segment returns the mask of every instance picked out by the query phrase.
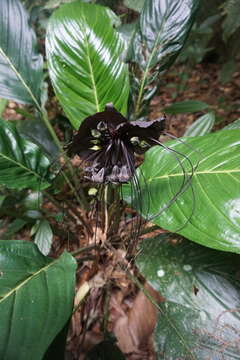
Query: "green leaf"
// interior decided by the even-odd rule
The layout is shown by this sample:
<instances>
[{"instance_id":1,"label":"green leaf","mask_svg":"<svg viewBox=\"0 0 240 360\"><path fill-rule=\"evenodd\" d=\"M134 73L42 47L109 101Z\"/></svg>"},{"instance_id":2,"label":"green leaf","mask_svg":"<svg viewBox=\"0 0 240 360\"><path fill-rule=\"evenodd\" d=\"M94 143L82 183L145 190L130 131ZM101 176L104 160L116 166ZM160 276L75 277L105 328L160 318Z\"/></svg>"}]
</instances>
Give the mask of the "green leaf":
<instances>
[{"instance_id":1,"label":"green leaf","mask_svg":"<svg viewBox=\"0 0 240 360\"><path fill-rule=\"evenodd\" d=\"M129 48L127 59L131 62L137 64L139 68L134 71L133 82L132 86L134 90L135 103L134 118L139 118L144 112L144 108L156 92L157 87L156 82L157 77L160 72L170 67L181 50L186 40L194 20L197 9L199 4L199 0L182 0L181 2L177 0L149 0L145 2L131 42ZM135 78L139 79L136 82Z\"/></svg>"},{"instance_id":2,"label":"green leaf","mask_svg":"<svg viewBox=\"0 0 240 360\"><path fill-rule=\"evenodd\" d=\"M39 249L43 255L48 255L51 248L53 237L53 233L50 225L48 221L44 219L41 219L38 225L34 239L34 241L37 245Z\"/></svg>"},{"instance_id":3,"label":"green leaf","mask_svg":"<svg viewBox=\"0 0 240 360\"><path fill-rule=\"evenodd\" d=\"M0 208L3 204L3 203L5 200L7 196L5 195L0 195Z\"/></svg>"},{"instance_id":4,"label":"green leaf","mask_svg":"<svg viewBox=\"0 0 240 360\"><path fill-rule=\"evenodd\" d=\"M113 11L108 7L106 7L106 10L110 20L111 25L115 28L118 28L121 24L121 18Z\"/></svg>"},{"instance_id":5,"label":"green leaf","mask_svg":"<svg viewBox=\"0 0 240 360\"><path fill-rule=\"evenodd\" d=\"M47 351L44 356L43 360L51 360L55 358L55 359L62 360L66 360L66 345L68 332L70 320L69 320L58 334L49 347Z\"/></svg>"},{"instance_id":6,"label":"green leaf","mask_svg":"<svg viewBox=\"0 0 240 360\"><path fill-rule=\"evenodd\" d=\"M231 123L228 125L224 127L224 130L240 129L240 119L235 120L233 123Z\"/></svg>"},{"instance_id":7,"label":"green leaf","mask_svg":"<svg viewBox=\"0 0 240 360\"><path fill-rule=\"evenodd\" d=\"M73 1L74 0L48 0L46 4L44 5L44 9L53 9L58 7L63 3L69 3Z\"/></svg>"},{"instance_id":8,"label":"green leaf","mask_svg":"<svg viewBox=\"0 0 240 360\"><path fill-rule=\"evenodd\" d=\"M125 41L128 46L130 42L130 41L136 25L136 22L131 23L123 24L117 28L117 31L121 34Z\"/></svg>"},{"instance_id":9,"label":"green leaf","mask_svg":"<svg viewBox=\"0 0 240 360\"><path fill-rule=\"evenodd\" d=\"M134 23L129 23L120 25L117 29L118 32L124 41L125 46L125 50L122 55L124 60L125 58L126 60L128 48L133 34L136 26L136 22L132 22Z\"/></svg>"},{"instance_id":10,"label":"green leaf","mask_svg":"<svg viewBox=\"0 0 240 360\"><path fill-rule=\"evenodd\" d=\"M41 360L45 352L50 344L67 322L71 316L74 296L75 276L76 265L75 261L70 254L64 253L60 258L56 259L47 258L40 253L35 244L23 241L8 241L4 240L0 242L0 267L1 271L0 284L0 309L1 313L0 334L0 359L11 359L26 360L28 359Z\"/></svg>"},{"instance_id":11,"label":"green leaf","mask_svg":"<svg viewBox=\"0 0 240 360\"><path fill-rule=\"evenodd\" d=\"M22 203L24 209L27 210L39 210L40 206L41 207L43 200L43 194L38 191L34 192L31 192L29 193L23 198Z\"/></svg>"},{"instance_id":12,"label":"green leaf","mask_svg":"<svg viewBox=\"0 0 240 360\"><path fill-rule=\"evenodd\" d=\"M167 230L181 234L187 238L202 245L220 250L240 253L239 233L240 229L240 208L239 193L240 171L239 165L240 137L240 130L225 130L203 136L185 139L187 146L178 140L163 144L174 151L182 153L184 157L158 146L154 147L146 153L144 163L137 172L141 194L141 204L137 204L139 196L137 192L135 200L130 186L125 186L124 198L128 203L132 203L145 218L150 219L156 224ZM194 172L191 183L192 187L177 196L176 194L180 191L184 178L182 169L175 156L180 158L185 171L185 176L191 174L191 168L186 156L194 166L198 165Z\"/></svg>"},{"instance_id":13,"label":"green leaf","mask_svg":"<svg viewBox=\"0 0 240 360\"><path fill-rule=\"evenodd\" d=\"M29 19L28 14L19 0L9 0L7 1L1 1L0 10L0 22L1 26L0 43L0 96L22 103L33 104L39 108L42 79L42 66L43 62L42 57L38 52L36 48L36 37L29 25Z\"/></svg>"},{"instance_id":14,"label":"green leaf","mask_svg":"<svg viewBox=\"0 0 240 360\"><path fill-rule=\"evenodd\" d=\"M26 119L23 121L20 120L17 124L17 128L20 134L24 136L27 140L29 140L37 145L42 148L42 149L51 159L51 160L55 161L58 159L59 155L59 149L54 142L52 137L47 128L41 119L37 118L32 118L34 119Z\"/></svg>"},{"instance_id":15,"label":"green leaf","mask_svg":"<svg viewBox=\"0 0 240 360\"><path fill-rule=\"evenodd\" d=\"M208 249L186 241L177 242L174 246L164 235L153 239L147 239L142 243L140 255L137 259L137 265L144 277L166 300L160 307L160 312L157 327L155 331L155 347L158 354L158 359L169 359L176 360L180 359L203 360L209 359L214 360L222 359L227 360L240 359L239 342L240 314L239 316L240 284L237 275L239 261L238 256Z\"/></svg>"},{"instance_id":16,"label":"green leaf","mask_svg":"<svg viewBox=\"0 0 240 360\"><path fill-rule=\"evenodd\" d=\"M194 136L201 136L206 134L210 132L214 124L215 120L215 114L212 112L210 112L206 114L197 119L186 131L184 135L185 136L193 137Z\"/></svg>"},{"instance_id":17,"label":"green leaf","mask_svg":"<svg viewBox=\"0 0 240 360\"><path fill-rule=\"evenodd\" d=\"M131 61L136 62L146 72L158 64L158 71L161 71L170 66L182 48L195 18L195 14L199 4L199 0L184 0L180 2L177 0L165 0L161 1L157 0L150 0L145 2L140 17L137 29L132 41L131 57Z\"/></svg>"},{"instance_id":18,"label":"green leaf","mask_svg":"<svg viewBox=\"0 0 240 360\"><path fill-rule=\"evenodd\" d=\"M16 219L8 225L7 230L1 234L0 238L3 239L11 239L13 236L15 234L23 228L27 223L27 221L23 219L19 218Z\"/></svg>"},{"instance_id":19,"label":"green leaf","mask_svg":"<svg viewBox=\"0 0 240 360\"><path fill-rule=\"evenodd\" d=\"M108 10L102 6L78 2L65 4L59 9L54 14L50 19L47 36L47 52L50 76L56 93L59 100L71 122L74 127L78 128L82 120L88 116L103 110L107 103L112 102L117 109L124 114L126 113L129 90L128 69L121 59L122 52L124 51L124 42L119 34L113 29L109 15Z\"/></svg>"},{"instance_id":20,"label":"green leaf","mask_svg":"<svg viewBox=\"0 0 240 360\"><path fill-rule=\"evenodd\" d=\"M166 112L168 114L175 114L186 113L197 112L202 111L209 107L209 105L201 101L189 100L185 100L187 101L177 102L173 104L165 108L164 107L164 112Z\"/></svg>"},{"instance_id":21,"label":"green leaf","mask_svg":"<svg viewBox=\"0 0 240 360\"><path fill-rule=\"evenodd\" d=\"M50 186L49 182L53 176L48 172L50 163L47 157L42 152L38 146L22 138L13 124L7 121L0 120L0 185L6 186L8 188L21 190L19 189L29 188L37 190Z\"/></svg>"},{"instance_id":22,"label":"green leaf","mask_svg":"<svg viewBox=\"0 0 240 360\"><path fill-rule=\"evenodd\" d=\"M220 82L224 84L232 80L233 75L234 73L237 69L237 65L236 61L232 60L230 60L228 61L222 65L219 75L219 78Z\"/></svg>"},{"instance_id":23,"label":"green leaf","mask_svg":"<svg viewBox=\"0 0 240 360\"><path fill-rule=\"evenodd\" d=\"M225 42L229 39L232 34L240 27L240 20L239 16L240 10L240 4L239 0L229 0L224 3L224 11L226 15L226 17L222 24L223 32L223 38Z\"/></svg>"},{"instance_id":24,"label":"green leaf","mask_svg":"<svg viewBox=\"0 0 240 360\"><path fill-rule=\"evenodd\" d=\"M142 9L144 5L145 0L124 0L124 5L129 8L139 12L141 12Z\"/></svg>"},{"instance_id":25,"label":"green leaf","mask_svg":"<svg viewBox=\"0 0 240 360\"><path fill-rule=\"evenodd\" d=\"M7 105L8 101L6 99L0 98L0 117L1 117Z\"/></svg>"}]
</instances>

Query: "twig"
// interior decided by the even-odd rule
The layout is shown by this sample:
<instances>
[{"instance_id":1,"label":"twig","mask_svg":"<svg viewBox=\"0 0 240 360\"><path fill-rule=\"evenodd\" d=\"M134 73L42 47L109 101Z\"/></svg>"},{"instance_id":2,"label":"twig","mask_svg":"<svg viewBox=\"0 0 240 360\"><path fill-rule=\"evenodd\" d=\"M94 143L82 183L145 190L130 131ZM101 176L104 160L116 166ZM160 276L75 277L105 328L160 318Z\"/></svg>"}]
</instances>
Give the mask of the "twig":
<instances>
[{"instance_id":1,"label":"twig","mask_svg":"<svg viewBox=\"0 0 240 360\"><path fill-rule=\"evenodd\" d=\"M103 198L104 204L104 215L105 213L104 221L105 219L104 224L104 233L106 240L107 238L107 234L109 225L108 208L108 186L107 184L104 190L104 200Z\"/></svg>"},{"instance_id":2,"label":"twig","mask_svg":"<svg viewBox=\"0 0 240 360\"><path fill-rule=\"evenodd\" d=\"M99 247L96 245L92 245L90 246L78 249L72 252L71 253L72 256L75 257L79 255L84 252L90 251L94 249L96 249Z\"/></svg>"},{"instance_id":3,"label":"twig","mask_svg":"<svg viewBox=\"0 0 240 360\"><path fill-rule=\"evenodd\" d=\"M103 329L104 339L106 339L108 332L107 326L109 317L109 308L110 298L111 286L109 281L106 286L106 295L104 303L104 307L103 312L104 312L103 321Z\"/></svg>"}]
</instances>

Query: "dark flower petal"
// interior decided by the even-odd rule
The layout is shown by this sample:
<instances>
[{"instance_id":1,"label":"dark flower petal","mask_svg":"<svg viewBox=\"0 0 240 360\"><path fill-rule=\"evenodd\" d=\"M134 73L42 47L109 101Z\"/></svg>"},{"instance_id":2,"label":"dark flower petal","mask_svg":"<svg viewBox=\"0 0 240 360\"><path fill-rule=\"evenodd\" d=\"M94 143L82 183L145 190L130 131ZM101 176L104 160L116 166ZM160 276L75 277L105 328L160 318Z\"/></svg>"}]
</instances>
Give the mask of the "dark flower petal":
<instances>
[{"instance_id":1,"label":"dark flower petal","mask_svg":"<svg viewBox=\"0 0 240 360\"><path fill-rule=\"evenodd\" d=\"M119 125L118 128L120 133L126 137L127 136L129 143L134 138L139 138L139 142L143 141L150 146L143 147L136 145L134 147L135 152L142 154L151 146L156 145L154 140L158 140L161 134L165 128L165 116L160 118L152 121L134 121Z\"/></svg>"},{"instance_id":2,"label":"dark flower petal","mask_svg":"<svg viewBox=\"0 0 240 360\"><path fill-rule=\"evenodd\" d=\"M86 167L87 178L94 182L103 183L125 183L129 181L134 174L135 170L135 158L134 153L144 153L150 147L156 143L165 127L165 117L152 121L137 121L129 122L114 108L112 104L107 104L104 111L90 116L83 121L77 133L73 138L72 142L67 148L67 152L69 156L77 155L90 166Z\"/></svg>"},{"instance_id":3,"label":"dark flower petal","mask_svg":"<svg viewBox=\"0 0 240 360\"><path fill-rule=\"evenodd\" d=\"M107 128L115 130L118 125L127 122L127 119L123 116L110 104L108 104L103 112L99 112L95 114L84 119L76 135L75 134L71 143L67 148L67 152L68 156L80 155L84 160L91 152L85 151L91 148L92 144L91 143L91 139L93 138L92 133L93 130L97 130L98 124L102 122L107 124Z\"/></svg>"},{"instance_id":4,"label":"dark flower petal","mask_svg":"<svg viewBox=\"0 0 240 360\"><path fill-rule=\"evenodd\" d=\"M118 166L116 165L114 165L110 174L110 175L107 176L107 181L111 183L117 183L119 182L119 178L120 170Z\"/></svg>"},{"instance_id":5,"label":"dark flower petal","mask_svg":"<svg viewBox=\"0 0 240 360\"><path fill-rule=\"evenodd\" d=\"M93 182L102 183L104 182L105 169L103 168L102 167L99 171L93 174L92 175L92 180Z\"/></svg>"},{"instance_id":6,"label":"dark flower petal","mask_svg":"<svg viewBox=\"0 0 240 360\"><path fill-rule=\"evenodd\" d=\"M123 165L120 170L119 178L119 182L124 183L128 182L132 176L133 174L133 170L132 172L130 168L125 165Z\"/></svg>"}]
</instances>

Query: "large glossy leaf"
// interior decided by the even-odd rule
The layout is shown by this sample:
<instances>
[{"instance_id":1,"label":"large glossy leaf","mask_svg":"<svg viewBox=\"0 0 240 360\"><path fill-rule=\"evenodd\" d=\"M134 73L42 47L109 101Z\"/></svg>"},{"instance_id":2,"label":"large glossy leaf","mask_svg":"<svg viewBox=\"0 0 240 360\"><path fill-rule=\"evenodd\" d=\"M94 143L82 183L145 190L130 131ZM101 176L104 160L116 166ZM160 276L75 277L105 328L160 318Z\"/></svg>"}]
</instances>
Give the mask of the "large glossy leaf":
<instances>
[{"instance_id":1,"label":"large glossy leaf","mask_svg":"<svg viewBox=\"0 0 240 360\"><path fill-rule=\"evenodd\" d=\"M59 150L55 143L54 143L53 139L43 121L38 118L34 118L32 119L26 119L23 121L20 120L17 124L17 128L20 134L26 138L27 139L41 147L51 160L56 162L59 156Z\"/></svg>"},{"instance_id":2,"label":"large glossy leaf","mask_svg":"<svg viewBox=\"0 0 240 360\"><path fill-rule=\"evenodd\" d=\"M131 55L131 60L139 64L144 71L148 71L152 67L158 64L158 70L160 71L166 68L172 63L179 52L182 48L192 25L199 2L198 0L184 0L180 2L177 0L151 0L145 1L144 5L135 34L132 41Z\"/></svg>"},{"instance_id":3,"label":"large glossy leaf","mask_svg":"<svg viewBox=\"0 0 240 360\"><path fill-rule=\"evenodd\" d=\"M35 34L29 25L28 15L23 6L19 0L0 1L0 23L1 27L0 40L0 96L11 99L21 103L33 104L39 107L40 101L40 95L42 79L42 56L38 53Z\"/></svg>"},{"instance_id":4,"label":"large glossy leaf","mask_svg":"<svg viewBox=\"0 0 240 360\"><path fill-rule=\"evenodd\" d=\"M225 360L240 359L239 337L240 321L239 307L240 297L240 282L237 276L239 260L237 255L222 253L185 241L175 242L175 245L163 236L153 239L147 239L142 243L140 255L137 259L137 264L142 274L150 283L167 300L161 304L159 318L155 334L155 348L157 349L158 359L166 359L177 360L181 359L202 360L210 359L215 360Z\"/></svg>"},{"instance_id":5,"label":"large glossy leaf","mask_svg":"<svg viewBox=\"0 0 240 360\"><path fill-rule=\"evenodd\" d=\"M8 241L4 240L0 242L0 266L1 270L0 285L0 309L1 313L0 334L0 358L4 360L13 359L25 360L29 359L41 360L45 352L52 341L70 318L73 304L76 262L69 253L64 253L60 258L56 259L47 258L40 253L35 244L29 242L19 241Z\"/></svg>"},{"instance_id":6,"label":"large glossy leaf","mask_svg":"<svg viewBox=\"0 0 240 360\"><path fill-rule=\"evenodd\" d=\"M39 190L47 187L52 176L49 172L50 163L47 157L43 153L39 147L21 137L13 124L3 120L0 120L0 184L8 188L21 190L19 189L29 188Z\"/></svg>"},{"instance_id":7,"label":"large glossy leaf","mask_svg":"<svg viewBox=\"0 0 240 360\"><path fill-rule=\"evenodd\" d=\"M215 114L212 112L210 112L206 114L197 119L186 131L184 135L185 136L201 136L206 134L210 132L214 124L215 120Z\"/></svg>"},{"instance_id":8,"label":"large glossy leaf","mask_svg":"<svg viewBox=\"0 0 240 360\"><path fill-rule=\"evenodd\" d=\"M163 228L179 233L193 241L209 247L221 250L240 253L240 243L239 239L240 225L240 208L239 191L240 173L239 162L240 140L240 129L221 131L203 136L184 139L189 146L184 145L177 140L166 144L173 150L182 153L185 157L180 156L176 153L170 152L157 145L146 153L144 164L140 167L142 175L137 171L140 183L142 210L139 207L137 198L133 204L144 216ZM181 188L184 180L183 171L177 160L176 155L180 159L185 170L185 180L190 178L191 170L188 158L195 167L199 161L198 167L194 171L192 179L192 186L187 189L175 199L174 198ZM125 198L129 203L133 201L130 187L126 187L125 192Z\"/></svg>"},{"instance_id":9,"label":"large glossy leaf","mask_svg":"<svg viewBox=\"0 0 240 360\"><path fill-rule=\"evenodd\" d=\"M55 12L49 23L47 38L47 49L49 69L52 82L57 95L65 111L74 127L78 128L80 123L84 118L97 112L102 111L107 103L112 102L117 109L124 114L126 113L129 89L128 72L127 66L121 59L121 55L124 49L124 42L119 34L113 29L108 10L102 6L78 2L74 2L69 4L65 4Z\"/></svg>"},{"instance_id":10,"label":"large glossy leaf","mask_svg":"<svg viewBox=\"0 0 240 360\"><path fill-rule=\"evenodd\" d=\"M169 67L174 61L184 44L193 23L198 5L200 0L185 0L181 1L177 0L147 0L144 4L136 29L135 34L132 38L128 53L128 60L137 64L140 68L140 81L138 85L134 85L137 89L135 112L135 118L139 117L143 111L142 105L150 99L155 94L154 83L159 72ZM139 71L136 71L136 77L139 78ZM150 83L153 88L149 90Z\"/></svg>"}]
</instances>

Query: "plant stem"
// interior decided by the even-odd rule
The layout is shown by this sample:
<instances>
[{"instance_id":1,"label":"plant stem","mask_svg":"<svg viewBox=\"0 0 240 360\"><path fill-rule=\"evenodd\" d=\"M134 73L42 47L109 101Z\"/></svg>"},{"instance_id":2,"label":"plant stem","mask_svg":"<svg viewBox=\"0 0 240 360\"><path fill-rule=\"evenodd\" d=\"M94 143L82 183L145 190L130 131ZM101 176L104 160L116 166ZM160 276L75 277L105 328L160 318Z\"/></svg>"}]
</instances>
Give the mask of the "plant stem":
<instances>
[{"instance_id":1,"label":"plant stem","mask_svg":"<svg viewBox=\"0 0 240 360\"><path fill-rule=\"evenodd\" d=\"M48 118L46 110L43 108L41 108L41 113L42 119L50 133L52 137L54 142L58 148L60 152L63 152L63 150L60 142L56 134L54 129L51 124Z\"/></svg>"},{"instance_id":2,"label":"plant stem","mask_svg":"<svg viewBox=\"0 0 240 360\"><path fill-rule=\"evenodd\" d=\"M121 202L120 203L119 190L119 186L113 188L113 195L112 204L109 209L109 219L110 227L109 232L112 234L117 234L119 229L119 225L121 218L123 208Z\"/></svg>"},{"instance_id":3,"label":"plant stem","mask_svg":"<svg viewBox=\"0 0 240 360\"><path fill-rule=\"evenodd\" d=\"M88 232L89 235L92 236L92 230L88 223L85 220L74 207L70 202L71 201L66 200L67 205L68 205L72 212L80 221L85 227Z\"/></svg>"},{"instance_id":4,"label":"plant stem","mask_svg":"<svg viewBox=\"0 0 240 360\"><path fill-rule=\"evenodd\" d=\"M147 75L147 72L144 72L143 79L142 78L140 89L138 95L134 112L134 118L137 119L140 113L141 106L143 93L146 79Z\"/></svg>"},{"instance_id":5,"label":"plant stem","mask_svg":"<svg viewBox=\"0 0 240 360\"><path fill-rule=\"evenodd\" d=\"M104 304L104 309L103 314L104 312L103 321L103 329L104 339L108 338L107 337L108 331L107 324L108 326L109 312L109 307L110 301L111 287L110 282L107 282L106 289L106 294Z\"/></svg>"},{"instance_id":6,"label":"plant stem","mask_svg":"<svg viewBox=\"0 0 240 360\"><path fill-rule=\"evenodd\" d=\"M78 249L72 252L71 253L72 256L75 257L79 255L84 252L90 251L94 249L96 249L99 247L96 245L90 245L90 246Z\"/></svg>"},{"instance_id":7,"label":"plant stem","mask_svg":"<svg viewBox=\"0 0 240 360\"><path fill-rule=\"evenodd\" d=\"M144 228L140 233L139 236L152 232L156 230L158 230L161 228L157 225L152 225L154 226Z\"/></svg>"},{"instance_id":8,"label":"plant stem","mask_svg":"<svg viewBox=\"0 0 240 360\"><path fill-rule=\"evenodd\" d=\"M107 184L104 190L104 200L103 198L104 204L104 215L105 213L104 220L105 220L104 223L104 234L107 239L107 235L109 224L108 207L108 186Z\"/></svg>"},{"instance_id":9,"label":"plant stem","mask_svg":"<svg viewBox=\"0 0 240 360\"><path fill-rule=\"evenodd\" d=\"M68 158L64 153L61 143L58 138L48 118L46 110L44 108L40 108L42 119L50 133L52 137L54 142L58 148L60 152L61 154L62 152L65 162L66 160L67 166L73 178L75 187L73 186L66 172L62 171L65 179L67 183L75 195L78 202L80 206L84 206L86 210L89 210L89 207L83 191L81 189L81 195L82 199L81 200L76 189L77 187L78 180L76 177L76 175L72 165Z\"/></svg>"}]
</instances>

